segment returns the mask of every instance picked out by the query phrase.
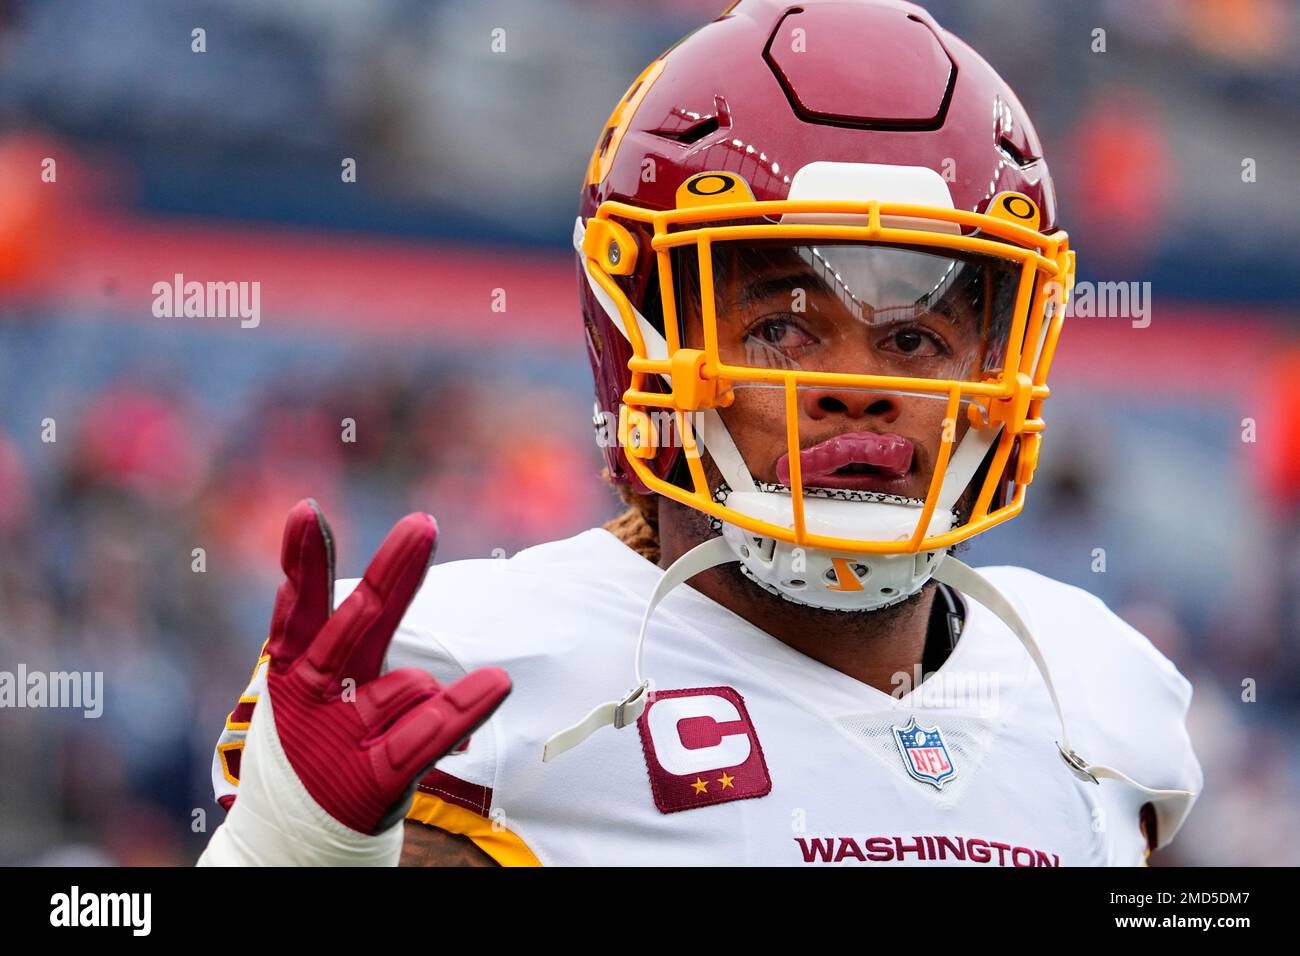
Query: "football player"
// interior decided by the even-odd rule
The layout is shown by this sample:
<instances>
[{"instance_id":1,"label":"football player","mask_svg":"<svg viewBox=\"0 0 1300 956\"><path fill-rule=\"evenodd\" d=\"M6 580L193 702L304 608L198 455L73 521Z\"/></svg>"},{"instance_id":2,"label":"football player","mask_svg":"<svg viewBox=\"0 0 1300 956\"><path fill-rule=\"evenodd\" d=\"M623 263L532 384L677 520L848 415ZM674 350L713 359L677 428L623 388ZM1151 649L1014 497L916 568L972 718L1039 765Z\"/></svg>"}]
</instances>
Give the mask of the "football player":
<instances>
[{"instance_id":1,"label":"football player","mask_svg":"<svg viewBox=\"0 0 1300 956\"><path fill-rule=\"evenodd\" d=\"M437 531L429 515L410 515L393 530L361 582L332 583L333 543L319 510L305 501L289 516L282 557L286 577L265 651L216 748L213 780L228 813L202 863L794 864L1059 866L1139 864L1176 835L1202 783L1184 725L1191 688L1169 661L1093 596L1020 567L968 568L953 549L1021 512L1039 459L1050 371L1075 267L1038 137L1017 97L985 61L918 7L895 0L743 0L660 56L638 76L601 132L587 171L574 233L579 291L596 388L595 430L628 511L608 525L499 559L458 561L427 570Z\"/></svg>"}]
</instances>

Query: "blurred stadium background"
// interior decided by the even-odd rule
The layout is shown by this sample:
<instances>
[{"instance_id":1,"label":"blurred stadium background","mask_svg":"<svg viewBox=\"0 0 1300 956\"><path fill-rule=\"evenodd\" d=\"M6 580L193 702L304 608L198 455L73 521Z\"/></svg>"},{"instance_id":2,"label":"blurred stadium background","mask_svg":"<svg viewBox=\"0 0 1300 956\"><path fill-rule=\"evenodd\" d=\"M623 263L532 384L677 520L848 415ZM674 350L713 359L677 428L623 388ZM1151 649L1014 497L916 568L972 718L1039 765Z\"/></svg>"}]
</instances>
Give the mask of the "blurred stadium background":
<instances>
[{"instance_id":1,"label":"blurred stadium background","mask_svg":"<svg viewBox=\"0 0 1300 956\"><path fill-rule=\"evenodd\" d=\"M0 863L181 863L194 860L207 837L191 828L195 808L218 820L208 781L211 746L262 642L276 585L280 523L293 500L310 493L322 502L342 542L340 574L356 575L393 520L413 508L434 511L444 528L440 559L505 553L593 525L616 512L590 436L591 403L569 246L579 182L601 122L643 64L723 8L723 0L114 0L0 1L0 668L104 670L108 705L99 721L60 711L0 710ZM975 563L1022 563L1098 593L1173 658L1196 685L1192 731L1207 774L1205 795L1165 864L1300 864L1300 210L1300 7L1291 0L935 0L933 14L983 53L1020 93L1044 138L1085 280L1152 282L1152 325L1079 317L1068 323L1055 376L1046 459L1026 516L974 543ZM153 317L151 286L173 277L262 282L262 324ZM357 420L357 443L339 443L342 418ZM206 29L207 53L191 53L192 28ZM57 160L57 183L40 182L43 158ZM357 183L341 182L342 158L357 160ZM490 52L494 27L506 29L507 53ZM206 573L192 572L192 548L206 549ZM506 289L507 311L492 312L493 289ZM1096 27L1106 29L1107 52L1091 51ZM1258 182L1242 182L1244 159L1257 163ZM1257 421L1258 442L1243 441L1243 420ZM529 455L540 424L548 456ZM1257 680L1257 702L1241 701L1246 679ZM42 420L55 420L57 441L42 441ZM1106 548L1106 573L1093 571L1097 547Z\"/></svg>"}]
</instances>

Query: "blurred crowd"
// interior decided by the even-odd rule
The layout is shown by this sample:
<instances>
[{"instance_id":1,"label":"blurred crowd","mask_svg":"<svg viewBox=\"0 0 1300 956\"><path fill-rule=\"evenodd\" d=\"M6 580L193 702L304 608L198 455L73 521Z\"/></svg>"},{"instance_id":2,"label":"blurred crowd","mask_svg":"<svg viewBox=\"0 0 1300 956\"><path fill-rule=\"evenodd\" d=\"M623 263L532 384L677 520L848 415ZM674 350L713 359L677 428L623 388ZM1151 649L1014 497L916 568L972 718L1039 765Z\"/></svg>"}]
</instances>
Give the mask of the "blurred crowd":
<instances>
[{"instance_id":1,"label":"blurred crowd","mask_svg":"<svg viewBox=\"0 0 1300 956\"><path fill-rule=\"evenodd\" d=\"M0 761L0 861L84 859L136 863L185 861L202 837L191 833L195 809L221 815L208 796L211 747L263 641L278 579L279 534L289 506L308 493L319 500L339 539L339 577L358 575L390 523L410 510L430 510L441 518L440 560L512 554L523 546L574 532L608 516L613 494L601 488L585 425L585 405L570 391L535 389L533 398L552 408L558 424L541 454L532 421L453 369L401 369L371 354L331 370L291 369L240 396L238 416L224 420L208 414L178 382L133 371L99 388L51 402L51 419L68 430L44 446L0 432L0 626L7 669L103 671L107 704L99 720L53 710L6 711ZM340 440L347 419L356 423L356 442Z\"/></svg>"},{"instance_id":2,"label":"blurred crowd","mask_svg":"<svg viewBox=\"0 0 1300 956\"><path fill-rule=\"evenodd\" d=\"M432 510L444 528L438 558L489 557L580 531L613 515L618 501L600 478L576 300L569 339L481 344L415 328L403 343L378 334L382 313L325 328L302 314L291 327L264 334L161 323L112 299L67 299L57 282L22 292L23 256L50 215L7 186L0 205L0 669L104 671L109 703L97 721L59 710L0 710L0 863L188 863L221 816L208 787L212 745L262 642L277 583L280 522L296 499L319 499L340 540L339 576L357 575L391 523L409 510ZM220 0L0 0L0 148L32 134L64 145L82 202L144 221L251 225L330 237L381 236L413 244L456 242L486 260L521 248L559 252L570 238L580 176L601 120L646 61L722 8L722 2L602 0ZM1021 563L1099 594L1173 659L1196 686L1191 731L1207 775L1206 793L1166 863L1300 863L1300 423L1291 412L1300 365L1281 363L1266 394L1263 374L1181 384L1151 355L1159 386L1136 378L1118 392L1100 384L1101 363L1069 365L1067 332L1042 472L1025 515L974 544L975 564ZM930 8L1004 73L1038 120L1086 278L1152 280L1165 330L1193 314L1208 353L1249 340L1260 363L1299 343L1295 292L1300 291L1297 6L1285 0L941 1ZM357 190L335 191L341 156L358 158ZM1151 340L1119 333L1096 340L1139 352ZM491 30L505 28L506 55L490 52ZM193 28L204 27L207 53L192 53ZM1258 417L1259 441L1243 440L1244 420ZM1258 182L1242 180L1244 158L1257 162ZM1094 50L1093 28L1105 28L1105 52Z\"/></svg>"}]
</instances>

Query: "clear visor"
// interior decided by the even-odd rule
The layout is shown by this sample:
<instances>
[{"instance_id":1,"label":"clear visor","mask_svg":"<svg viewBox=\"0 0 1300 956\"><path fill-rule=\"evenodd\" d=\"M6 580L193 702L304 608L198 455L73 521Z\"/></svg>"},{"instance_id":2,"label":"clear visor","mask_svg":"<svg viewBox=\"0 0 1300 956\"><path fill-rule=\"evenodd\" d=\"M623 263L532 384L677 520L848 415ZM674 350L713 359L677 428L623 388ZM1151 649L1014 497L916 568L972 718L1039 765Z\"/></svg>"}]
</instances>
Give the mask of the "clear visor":
<instances>
[{"instance_id":1,"label":"clear visor","mask_svg":"<svg viewBox=\"0 0 1300 956\"><path fill-rule=\"evenodd\" d=\"M703 348L713 330L721 362L734 366L972 382L984 381L1003 366L1014 321L1023 265L992 256L858 242L715 241L710 253L711 274L702 280L697 247L675 249L676 310L685 347ZM712 310L705 309L701 290L712 287Z\"/></svg>"}]
</instances>

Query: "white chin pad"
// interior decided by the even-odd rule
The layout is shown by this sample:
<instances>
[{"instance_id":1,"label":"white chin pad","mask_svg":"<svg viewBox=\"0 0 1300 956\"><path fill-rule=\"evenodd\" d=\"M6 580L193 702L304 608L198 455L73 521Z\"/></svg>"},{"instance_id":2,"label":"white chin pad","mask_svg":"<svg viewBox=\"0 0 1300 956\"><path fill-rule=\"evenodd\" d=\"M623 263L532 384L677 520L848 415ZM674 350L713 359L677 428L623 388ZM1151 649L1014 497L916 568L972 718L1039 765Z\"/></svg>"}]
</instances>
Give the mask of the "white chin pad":
<instances>
[{"instance_id":1,"label":"white chin pad","mask_svg":"<svg viewBox=\"0 0 1300 956\"><path fill-rule=\"evenodd\" d=\"M803 548L723 523L721 532L734 551L745 573L760 586L793 602L819 608L848 611L875 610L899 603L921 591L941 563L947 551L931 551L889 555L841 554L816 548ZM906 541L912 537L922 512L921 504L882 501L805 497L805 526L810 533L861 540ZM740 513L788 528L793 528L792 501L789 495L769 491L733 492L726 494L726 505ZM950 511L938 511L929 523L928 536L942 534L952 529L955 518Z\"/></svg>"}]
</instances>

